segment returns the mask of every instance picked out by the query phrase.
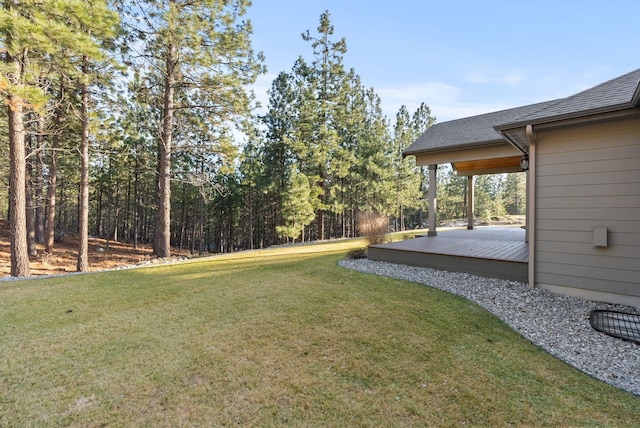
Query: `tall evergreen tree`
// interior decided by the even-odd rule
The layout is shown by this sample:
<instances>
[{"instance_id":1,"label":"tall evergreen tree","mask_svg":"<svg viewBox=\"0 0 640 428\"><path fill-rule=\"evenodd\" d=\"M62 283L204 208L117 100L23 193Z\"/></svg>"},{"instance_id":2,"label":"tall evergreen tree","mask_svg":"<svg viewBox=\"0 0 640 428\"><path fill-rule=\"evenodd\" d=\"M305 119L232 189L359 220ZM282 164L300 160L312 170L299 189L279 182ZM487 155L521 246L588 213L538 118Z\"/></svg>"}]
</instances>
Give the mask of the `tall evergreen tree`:
<instances>
[{"instance_id":1,"label":"tall evergreen tree","mask_svg":"<svg viewBox=\"0 0 640 428\"><path fill-rule=\"evenodd\" d=\"M145 0L133 2L126 9L131 16L130 22L136 22L134 32L144 44L144 52L133 61L143 60L160 73L151 75L150 85L154 85L159 77L162 92L161 123L158 131L158 208L156 253L160 257L170 256L171 216L171 162L177 113L188 115L192 111L202 109L217 123L226 122L235 116L247 114L250 98L245 89L246 85L254 82L258 74L263 71L261 55L255 55L250 45L251 23L242 19L250 2L246 0L216 1L210 0Z\"/></svg>"},{"instance_id":2,"label":"tall evergreen tree","mask_svg":"<svg viewBox=\"0 0 640 428\"><path fill-rule=\"evenodd\" d=\"M363 174L358 178L364 181L362 188L363 199L358 206L358 210L365 211L372 211L385 216L390 216L394 210L393 198L394 194L392 177L393 171L392 165L393 157L391 139L389 133L387 120L382 114L381 101L372 89L368 89L364 93L366 119L365 120L364 134L356 149L356 162L364 165Z\"/></svg>"},{"instance_id":3,"label":"tall evergreen tree","mask_svg":"<svg viewBox=\"0 0 640 428\"><path fill-rule=\"evenodd\" d=\"M283 199L283 225L277 227L277 230L280 235L295 240L299 237L304 243L304 229L315 217L314 207L311 201L314 200L314 187L310 183L310 178L294 169L289 173L290 181L288 190Z\"/></svg>"},{"instance_id":4,"label":"tall evergreen tree","mask_svg":"<svg viewBox=\"0 0 640 428\"><path fill-rule=\"evenodd\" d=\"M526 173L521 172L519 173L510 173L506 176L502 195L502 199L504 202L507 214L514 215L522 215L526 213Z\"/></svg>"},{"instance_id":5,"label":"tall evergreen tree","mask_svg":"<svg viewBox=\"0 0 640 428\"><path fill-rule=\"evenodd\" d=\"M89 147L90 105L91 99L90 86L95 79L95 73L92 69L92 65L105 60L106 56L100 47L110 43L117 33L116 28L119 22L119 17L114 11L110 10L105 0L85 0L82 8L77 7L69 10L67 14L74 17L78 31L89 35L93 43L78 48L81 55L80 63L81 75L80 89L81 115L80 168L80 180L79 215L78 223L79 227L79 244L77 262L77 271L84 272L89 269L88 255L89 205Z\"/></svg>"},{"instance_id":6,"label":"tall evergreen tree","mask_svg":"<svg viewBox=\"0 0 640 428\"><path fill-rule=\"evenodd\" d=\"M9 202L11 261L11 276L29 276L30 272L27 239L25 180L26 179L25 110L29 110L41 95L38 87L33 78L32 51L38 49L38 43L33 39L37 37L43 39L47 43L39 49L47 48L52 49L51 43L44 31L45 17L38 10L33 2L22 2L4 1L0 10L0 32L4 49L2 53L3 61L0 78L0 88L7 107L8 136L9 144Z\"/></svg>"},{"instance_id":7,"label":"tall evergreen tree","mask_svg":"<svg viewBox=\"0 0 640 428\"><path fill-rule=\"evenodd\" d=\"M287 73L281 72L273 82L269 91L268 113L262 118L262 122L266 127L261 155L264 169L269 174L264 174L264 185L269 197L274 200L275 206L274 216L277 223L281 223L282 200L289 178L290 166L297 161L294 150L292 146L293 130L296 113L294 106L294 90L292 86L291 77Z\"/></svg>"},{"instance_id":8,"label":"tall evergreen tree","mask_svg":"<svg viewBox=\"0 0 640 428\"><path fill-rule=\"evenodd\" d=\"M320 22L317 28L318 36L314 38L309 31L302 35L303 39L310 42L313 49L314 59L310 67L300 62L300 70L308 85L304 93L305 109L311 108L315 110L311 114L312 123L305 123L312 128L304 140L308 145L310 175L317 175L319 179L319 206L317 218L318 240L326 239L325 226L325 215L327 207L328 193L328 185L331 180L329 166L332 158L339 145L334 122L336 115L337 104L345 73L342 63L343 57L347 50L346 42L344 38L336 42L329 40L334 32L334 28L330 21L329 11L325 11L320 18Z\"/></svg>"},{"instance_id":9,"label":"tall evergreen tree","mask_svg":"<svg viewBox=\"0 0 640 428\"><path fill-rule=\"evenodd\" d=\"M436 117L432 116L430 108L423 102L414 113L412 117L412 121L414 134L414 140L420 137L430 127L436 122ZM420 165L419 172L420 181L419 184L419 197L424 199L425 188L426 190L424 167ZM423 206L426 205L422 202L419 202L418 207L419 205L417 219L418 227L422 227L423 221Z\"/></svg>"},{"instance_id":10,"label":"tall evergreen tree","mask_svg":"<svg viewBox=\"0 0 640 428\"><path fill-rule=\"evenodd\" d=\"M489 174L487 175L481 175L476 177L475 194L475 202L476 214L486 220L491 220L492 217L501 216L507 213L502 200L503 188L504 174Z\"/></svg>"},{"instance_id":11,"label":"tall evergreen tree","mask_svg":"<svg viewBox=\"0 0 640 428\"><path fill-rule=\"evenodd\" d=\"M68 0L64 2L40 2L31 1L4 1L0 10L0 32L5 49L3 53L4 62L0 79L0 87L8 106L11 177L10 192L12 252L12 276L26 276L30 274L27 251L25 175L26 169L25 129L24 122L25 112L44 106L44 95L38 81L39 72L50 60L66 51L78 54L94 52L98 49L94 38L89 31L77 31L81 28L90 29L93 23L92 11L82 0Z\"/></svg>"},{"instance_id":12,"label":"tall evergreen tree","mask_svg":"<svg viewBox=\"0 0 640 428\"><path fill-rule=\"evenodd\" d=\"M422 226L421 212L423 205L424 174L422 168L417 167L413 156L403 158L402 154L405 149L425 132L435 122L435 118L431 116L430 108L423 102L411 116L408 110L403 104L397 114L394 129L394 175L396 194L396 204L400 220L399 229L404 230L405 226L404 221L405 217L404 212L405 208L409 207L418 208L418 213L417 225Z\"/></svg>"},{"instance_id":13,"label":"tall evergreen tree","mask_svg":"<svg viewBox=\"0 0 640 428\"><path fill-rule=\"evenodd\" d=\"M404 211L407 206L418 205L421 197L420 186L422 179L417 168L413 157L403 158L402 152L416 139L409 112L404 104L397 113L394 128L394 142L393 151L395 191L395 204L397 208L397 216L399 219L399 230L404 230L405 226Z\"/></svg>"},{"instance_id":14,"label":"tall evergreen tree","mask_svg":"<svg viewBox=\"0 0 640 428\"><path fill-rule=\"evenodd\" d=\"M457 219L466 217L466 208L465 206L467 194L467 181L465 177L459 177L450 165L443 165L441 169L439 166L437 179L438 199L438 217L444 220Z\"/></svg>"}]
</instances>

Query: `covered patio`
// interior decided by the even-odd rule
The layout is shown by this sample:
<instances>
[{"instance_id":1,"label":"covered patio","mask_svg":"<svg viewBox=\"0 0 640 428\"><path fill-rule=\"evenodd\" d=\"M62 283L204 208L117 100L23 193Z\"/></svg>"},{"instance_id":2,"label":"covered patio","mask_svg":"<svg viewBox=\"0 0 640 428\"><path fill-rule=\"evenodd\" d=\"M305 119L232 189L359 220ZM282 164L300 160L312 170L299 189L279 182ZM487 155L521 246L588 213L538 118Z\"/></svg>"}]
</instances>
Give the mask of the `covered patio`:
<instances>
[{"instance_id":1,"label":"covered patio","mask_svg":"<svg viewBox=\"0 0 640 428\"><path fill-rule=\"evenodd\" d=\"M436 236L420 236L416 238L398 242L370 246L368 250L368 259L457 272L465 272L483 276L527 282L529 253L528 244L525 239L525 230L518 226L480 226L470 230L464 228L439 231Z\"/></svg>"},{"instance_id":2,"label":"covered patio","mask_svg":"<svg viewBox=\"0 0 640 428\"><path fill-rule=\"evenodd\" d=\"M417 165L427 166L429 174L428 197L428 235L406 241L369 247L368 257L374 260L460 272L466 272L483 276L529 282L530 226L529 203L527 207L526 225L513 227L475 226L474 177L479 175L527 172L527 202L529 198L529 153L527 149L512 143L493 128L498 125L550 106L554 102L547 102L435 124L403 152L403 156L415 156ZM453 230L437 230L437 172L441 164L450 164L458 176L467 178L466 206L467 210L467 227Z\"/></svg>"},{"instance_id":3,"label":"covered patio","mask_svg":"<svg viewBox=\"0 0 640 428\"><path fill-rule=\"evenodd\" d=\"M640 68L565 98L434 124L403 152L403 156L415 156L416 165L428 167L428 237L400 243L371 247L369 258L394 262L524 281L531 286L595 301L640 306L640 221L640 172L637 161L640 157ZM474 176L515 172L526 171L526 227L515 240L496 229L486 233L474 229ZM449 163L457 174L468 179L466 207L468 230L438 231L438 168Z\"/></svg>"}]
</instances>

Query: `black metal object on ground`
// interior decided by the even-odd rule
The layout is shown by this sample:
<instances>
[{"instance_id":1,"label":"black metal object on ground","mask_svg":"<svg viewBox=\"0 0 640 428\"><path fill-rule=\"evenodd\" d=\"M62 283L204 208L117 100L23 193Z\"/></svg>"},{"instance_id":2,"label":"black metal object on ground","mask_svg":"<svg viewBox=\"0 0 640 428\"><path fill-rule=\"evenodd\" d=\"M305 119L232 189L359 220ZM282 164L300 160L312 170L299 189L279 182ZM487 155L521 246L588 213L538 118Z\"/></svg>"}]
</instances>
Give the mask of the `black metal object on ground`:
<instances>
[{"instance_id":1,"label":"black metal object on ground","mask_svg":"<svg viewBox=\"0 0 640 428\"><path fill-rule=\"evenodd\" d=\"M640 344L640 315L618 311L602 310L593 310L590 314L590 324L595 330L603 332L614 337L635 342Z\"/></svg>"}]
</instances>

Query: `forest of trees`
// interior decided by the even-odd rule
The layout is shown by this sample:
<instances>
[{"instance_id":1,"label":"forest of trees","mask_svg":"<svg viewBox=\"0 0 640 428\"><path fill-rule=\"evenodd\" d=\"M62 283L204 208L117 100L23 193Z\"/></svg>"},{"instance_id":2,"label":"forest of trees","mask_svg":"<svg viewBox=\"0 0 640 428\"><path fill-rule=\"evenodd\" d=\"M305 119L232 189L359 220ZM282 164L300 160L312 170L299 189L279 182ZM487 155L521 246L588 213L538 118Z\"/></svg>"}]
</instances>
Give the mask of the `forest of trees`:
<instances>
[{"instance_id":1,"label":"forest of trees","mask_svg":"<svg viewBox=\"0 0 640 428\"><path fill-rule=\"evenodd\" d=\"M152 244L157 257L169 257L172 246L197 253L259 248L281 243L357 236L356 213L368 211L389 217L390 230L421 227L427 208L424 196L430 184L412 157L403 159L402 151L436 121L426 103L412 112L403 105L391 121L382 113L381 101L374 89L366 87L357 73L344 65L347 41L335 36L328 11L321 14L317 30L301 33L309 48L272 82L267 105L258 109L250 88L260 74L265 73L264 56L251 48L251 23L244 17L250 1L172 0L69 0L52 2L4 0L0 13L1 61L0 88L5 103L0 124L1 176L0 207L11 225L11 276L29 276L29 257L36 255L36 243L53 254L56 240L68 233L80 236L77 271L88 270L87 241L90 235L117 241ZM524 213L524 177L520 174L476 176L476 213L481 217ZM438 177L438 217L465 218L466 178L458 177L452 169L442 168Z\"/></svg>"}]
</instances>

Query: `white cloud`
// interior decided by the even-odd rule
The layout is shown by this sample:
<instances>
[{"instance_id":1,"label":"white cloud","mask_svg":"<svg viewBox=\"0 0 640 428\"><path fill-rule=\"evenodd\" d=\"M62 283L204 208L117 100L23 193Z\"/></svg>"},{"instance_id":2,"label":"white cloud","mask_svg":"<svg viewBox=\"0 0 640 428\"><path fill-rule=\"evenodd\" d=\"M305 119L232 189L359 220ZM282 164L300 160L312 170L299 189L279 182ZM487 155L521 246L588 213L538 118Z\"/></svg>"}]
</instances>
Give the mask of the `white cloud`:
<instances>
[{"instance_id":1,"label":"white cloud","mask_svg":"<svg viewBox=\"0 0 640 428\"><path fill-rule=\"evenodd\" d=\"M455 98L459 95L459 88L444 83L436 82L423 82L425 83L410 84L379 89L375 90L383 100L403 100L412 98L415 99L423 99L442 100Z\"/></svg>"},{"instance_id":2,"label":"white cloud","mask_svg":"<svg viewBox=\"0 0 640 428\"><path fill-rule=\"evenodd\" d=\"M456 86L441 82L424 82L374 88L381 100L384 115L393 123L395 117L401 106L405 105L411 114L424 102L431 109L432 115L436 117L438 122L442 122L510 108L516 106L487 102L477 103L460 101L462 90ZM266 74L260 76L252 88L256 94L256 98L262 105L261 112L265 112L268 101L268 96L267 92L270 88L277 75L273 74Z\"/></svg>"},{"instance_id":3,"label":"white cloud","mask_svg":"<svg viewBox=\"0 0 640 428\"><path fill-rule=\"evenodd\" d=\"M426 82L418 84L410 84L384 88L376 88L376 92L381 97L384 114L392 121L402 105L406 106L410 113L414 112L423 101L431 110L432 115L440 122L492 112L514 107L510 105L486 103L473 103L460 101L461 90L457 87L442 82Z\"/></svg>"},{"instance_id":4,"label":"white cloud","mask_svg":"<svg viewBox=\"0 0 640 428\"><path fill-rule=\"evenodd\" d=\"M481 83L479 84L494 83L512 85L520 83L525 81L525 77L522 73L518 72L512 72L500 75L494 75L488 74L481 72L474 72L466 76L465 80L470 83Z\"/></svg>"},{"instance_id":5,"label":"white cloud","mask_svg":"<svg viewBox=\"0 0 640 428\"><path fill-rule=\"evenodd\" d=\"M410 113L416 110L423 102L430 107L433 115L435 115L434 104L445 103L449 100L456 100L459 94L459 89L453 86L439 82L426 82L422 83L417 83L379 88L374 88L382 102L383 112L390 120L394 120L396 114L403 104L406 106Z\"/></svg>"}]
</instances>

